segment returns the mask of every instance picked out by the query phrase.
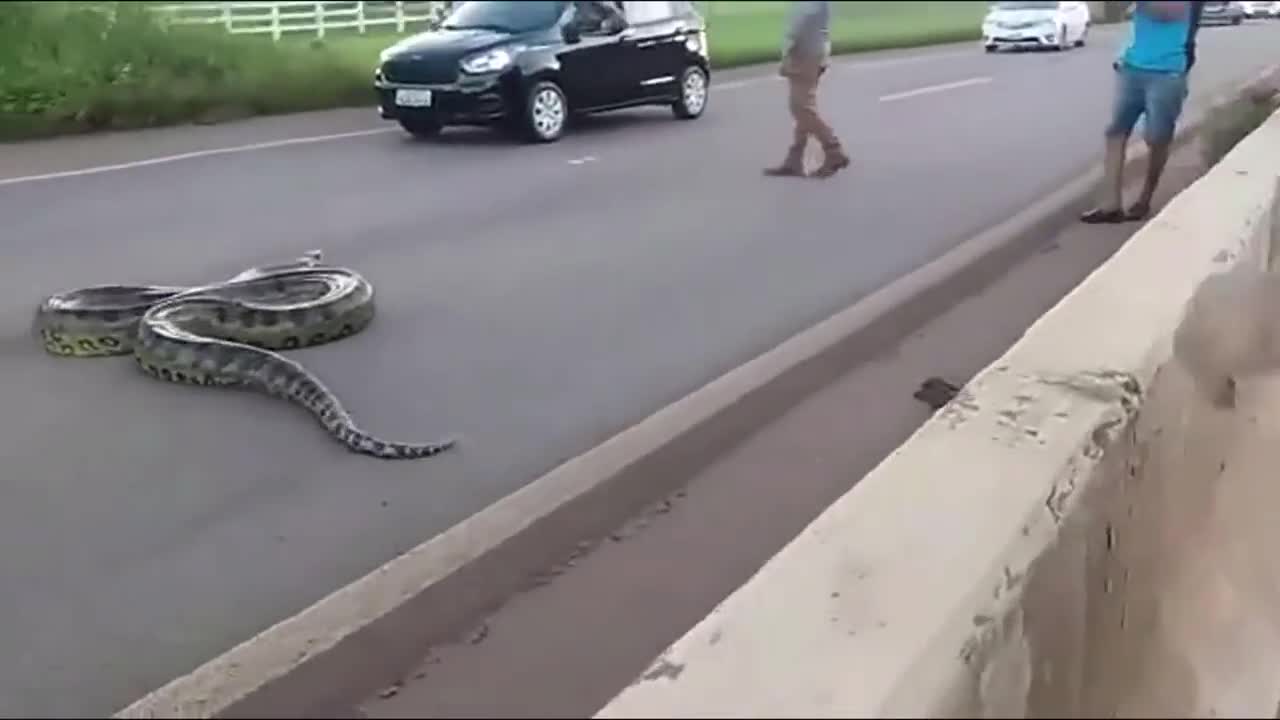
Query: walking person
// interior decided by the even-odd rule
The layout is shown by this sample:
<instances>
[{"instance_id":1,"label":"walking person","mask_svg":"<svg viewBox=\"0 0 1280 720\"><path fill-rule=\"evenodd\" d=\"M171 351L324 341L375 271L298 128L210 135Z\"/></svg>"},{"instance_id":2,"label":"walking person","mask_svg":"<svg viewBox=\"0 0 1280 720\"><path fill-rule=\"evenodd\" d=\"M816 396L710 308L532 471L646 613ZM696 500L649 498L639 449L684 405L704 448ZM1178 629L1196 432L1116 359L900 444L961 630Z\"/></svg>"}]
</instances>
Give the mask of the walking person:
<instances>
[{"instance_id":1,"label":"walking person","mask_svg":"<svg viewBox=\"0 0 1280 720\"><path fill-rule=\"evenodd\" d=\"M813 172L814 176L826 178L847 167L851 163L835 133L819 114L817 108L817 91L820 79L827 69L830 56L829 28L830 24L830 3L826 1L791 1L787 29L779 73L789 81L789 107L794 123L793 139L782 163L763 171L770 176L805 176L804 155L810 136L816 137L824 152L823 163Z\"/></svg>"},{"instance_id":2,"label":"walking person","mask_svg":"<svg viewBox=\"0 0 1280 720\"><path fill-rule=\"evenodd\" d=\"M1104 179L1099 205L1080 217L1085 223L1113 223L1143 219L1149 214L1153 197L1168 158L1177 123L1188 91L1188 74L1195 61L1195 44L1203 3L1197 0L1167 1L1140 1L1136 3L1130 26L1130 38L1121 56L1113 65L1116 81L1111 120L1105 131ZM1140 116L1144 117L1146 142L1149 150L1148 165L1143 188L1137 201L1126 210L1123 206L1122 193L1124 164L1127 142Z\"/></svg>"}]
</instances>

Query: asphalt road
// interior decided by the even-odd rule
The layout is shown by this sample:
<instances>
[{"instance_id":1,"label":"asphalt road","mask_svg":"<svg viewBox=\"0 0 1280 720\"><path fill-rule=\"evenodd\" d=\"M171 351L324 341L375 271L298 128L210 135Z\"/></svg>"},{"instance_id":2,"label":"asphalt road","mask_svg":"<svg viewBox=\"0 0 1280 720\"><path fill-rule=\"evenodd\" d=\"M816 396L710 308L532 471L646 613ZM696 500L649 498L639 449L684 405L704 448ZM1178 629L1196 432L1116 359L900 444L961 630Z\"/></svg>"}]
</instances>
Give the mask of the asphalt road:
<instances>
[{"instance_id":1,"label":"asphalt road","mask_svg":"<svg viewBox=\"0 0 1280 720\"><path fill-rule=\"evenodd\" d=\"M366 111L0 148L0 369L0 716L99 715L110 712L428 538L641 418L1008 215L1096 161L1110 89L1108 66L1119 35L1098 32L1089 48L1064 54L988 56L970 45L863 58L830 73L822 102L856 158L851 170L828 182L764 179L758 168L779 158L789 132L780 82L766 72L725 73L703 120L680 124L656 109L598 119L554 146L511 146L483 132L461 131L437 145L412 143L393 133L190 158L105 172L22 181L18 177L212 147L215 139L237 146L304 134L377 127ZM156 383L123 361L58 360L44 355L27 334L33 305L50 291L103 282L191 283L227 277L252 264L288 259L311 247L368 275L380 292L380 317L363 335L294 355L332 386L367 430L403 440L461 434L460 450L421 462L387 463L348 454L299 410L269 398ZM1280 58L1280 24L1206 30L1191 95L1198 102Z\"/></svg>"}]
</instances>

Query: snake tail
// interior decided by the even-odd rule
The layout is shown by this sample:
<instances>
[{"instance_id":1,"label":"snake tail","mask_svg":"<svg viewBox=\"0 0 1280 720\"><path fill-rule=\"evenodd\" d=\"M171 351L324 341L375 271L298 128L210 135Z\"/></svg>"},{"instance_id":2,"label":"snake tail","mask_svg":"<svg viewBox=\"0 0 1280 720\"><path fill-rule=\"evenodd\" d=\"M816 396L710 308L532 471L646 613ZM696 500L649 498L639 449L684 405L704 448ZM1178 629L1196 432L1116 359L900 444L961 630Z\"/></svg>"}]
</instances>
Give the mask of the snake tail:
<instances>
[{"instance_id":1,"label":"snake tail","mask_svg":"<svg viewBox=\"0 0 1280 720\"><path fill-rule=\"evenodd\" d=\"M245 344L193 335L184 337L181 330L161 324L143 324L135 357L142 370L153 377L171 382L208 386L241 387L291 401L305 409L316 418L329 434L355 453L383 459L417 459L435 456L455 446L456 438L426 443L409 443L384 440L360 429L335 395L316 376L299 364L274 352Z\"/></svg>"},{"instance_id":2,"label":"snake tail","mask_svg":"<svg viewBox=\"0 0 1280 720\"><path fill-rule=\"evenodd\" d=\"M410 443L384 440L364 431L358 427L335 395L316 377L297 363L276 355L266 359L263 371L252 376L247 384L271 395L283 398L303 407L319 420L326 431L353 452L383 459L415 459L432 457L453 447L456 443L454 439L425 443ZM258 351L268 356L274 354Z\"/></svg>"}]
</instances>

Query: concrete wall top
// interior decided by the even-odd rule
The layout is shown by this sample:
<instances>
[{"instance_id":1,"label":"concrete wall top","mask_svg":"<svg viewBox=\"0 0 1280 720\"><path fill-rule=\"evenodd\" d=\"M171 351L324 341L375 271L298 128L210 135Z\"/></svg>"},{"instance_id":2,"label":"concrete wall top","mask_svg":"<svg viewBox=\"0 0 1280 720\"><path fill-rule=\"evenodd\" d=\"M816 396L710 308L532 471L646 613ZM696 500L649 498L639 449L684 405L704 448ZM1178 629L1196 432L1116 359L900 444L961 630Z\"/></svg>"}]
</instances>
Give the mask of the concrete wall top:
<instances>
[{"instance_id":1,"label":"concrete wall top","mask_svg":"<svg viewBox=\"0 0 1280 720\"><path fill-rule=\"evenodd\" d=\"M1147 224L1120 251L1031 327L1017 344L977 376L959 396L823 514L599 713L598 717L816 716L827 717L939 716L952 713L972 674L967 663L1011 603L1016 603L1029 567L1055 540L1104 449L1138 412L1157 369L1169 359L1170 339L1188 297L1203 278L1236 262L1268 263L1280 160L1280 118L1278 114Z\"/></svg>"}]
</instances>

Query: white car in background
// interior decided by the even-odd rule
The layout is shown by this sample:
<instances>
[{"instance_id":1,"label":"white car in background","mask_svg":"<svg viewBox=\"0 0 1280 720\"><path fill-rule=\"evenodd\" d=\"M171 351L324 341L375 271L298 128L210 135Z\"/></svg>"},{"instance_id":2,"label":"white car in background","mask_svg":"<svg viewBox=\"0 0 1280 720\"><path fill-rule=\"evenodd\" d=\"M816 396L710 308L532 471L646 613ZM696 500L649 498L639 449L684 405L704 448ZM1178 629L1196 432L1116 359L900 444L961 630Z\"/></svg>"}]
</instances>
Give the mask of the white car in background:
<instances>
[{"instance_id":1,"label":"white car in background","mask_svg":"<svg viewBox=\"0 0 1280 720\"><path fill-rule=\"evenodd\" d=\"M1244 1L1239 3L1243 11L1245 16L1251 19L1280 18L1280 1Z\"/></svg>"},{"instance_id":2,"label":"white car in background","mask_svg":"<svg viewBox=\"0 0 1280 720\"><path fill-rule=\"evenodd\" d=\"M1064 50L1085 45L1091 22L1091 15L1088 2L1060 1L1011 1L993 2L982 23L983 41L986 52L994 52L1002 48L1027 48Z\"/></svg>"}]
</instances>

